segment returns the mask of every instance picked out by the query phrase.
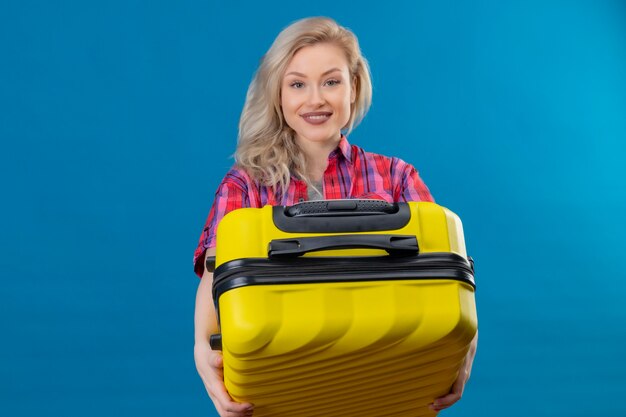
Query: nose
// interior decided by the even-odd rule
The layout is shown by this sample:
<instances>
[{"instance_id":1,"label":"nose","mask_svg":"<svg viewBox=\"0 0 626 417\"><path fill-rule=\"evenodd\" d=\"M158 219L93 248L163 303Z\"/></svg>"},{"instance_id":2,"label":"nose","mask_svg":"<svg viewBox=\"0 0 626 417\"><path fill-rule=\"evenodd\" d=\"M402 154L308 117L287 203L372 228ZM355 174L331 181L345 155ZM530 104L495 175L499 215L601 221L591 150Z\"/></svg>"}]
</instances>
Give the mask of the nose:
<instances>
[{"instance_id":1,"label":"nose","mask_svg":"<svg viewBox=\"0 0 626 417\"><path fill-rule=\"evenodd\" d=\"M325 99L320 87L318 86L313 86L309 91L308 100L308 104L312 106L318 107L322 106L325 102Z\"/></svg>"}]
</instances>

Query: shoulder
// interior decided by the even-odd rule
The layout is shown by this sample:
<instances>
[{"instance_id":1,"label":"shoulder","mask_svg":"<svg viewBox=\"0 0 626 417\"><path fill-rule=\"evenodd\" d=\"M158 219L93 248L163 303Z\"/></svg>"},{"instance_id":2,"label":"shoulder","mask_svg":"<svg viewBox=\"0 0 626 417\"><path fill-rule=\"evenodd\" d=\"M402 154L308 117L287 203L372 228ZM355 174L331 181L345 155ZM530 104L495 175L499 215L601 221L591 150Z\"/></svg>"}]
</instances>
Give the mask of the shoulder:
<instances>
[{"instance_id":1,"label":"shoulder","mask_svg":"<svg viewBox=\"0 0 626 417\"><path fill-rule=\"evenodd\" d=\"M233 189L238 190L242 192L248 192L255 186L254 182L244 169L240 168L236 166L232 166L223 178L218 187L218 193L225 189Z\"/></svg>"},{"instance_id":2,"label":"shoulder","mask_svg":"<svg viewBox=\"0 0 626 417\"><path fill-rule=\"evenodd\" d=\"M226 174L218 187L215 197L216 200L241 200L242 207L261 207L270 201L270 189L266 186L262 185L251 177L245 169L234 165Z\"/></svg>"}]
</instances>

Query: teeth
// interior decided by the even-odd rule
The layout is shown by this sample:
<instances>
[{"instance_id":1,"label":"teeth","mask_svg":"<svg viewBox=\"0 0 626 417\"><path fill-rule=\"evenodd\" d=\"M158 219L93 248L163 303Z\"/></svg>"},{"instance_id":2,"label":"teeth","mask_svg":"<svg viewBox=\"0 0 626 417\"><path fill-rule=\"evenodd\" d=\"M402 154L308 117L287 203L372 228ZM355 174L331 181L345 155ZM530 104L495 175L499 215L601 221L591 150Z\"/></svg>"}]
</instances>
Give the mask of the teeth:
<instances>
[{"instance_id":1,"label":"teeth","mask_svg":"<svg viewBox=\"0 0 626 417\"><path fill-rule=\"evenodd\" d=\"M325 119L329 117L328 115L317 115L315 116L306 116L307 118L317 120Z\"/></svg>"}]
</instances>

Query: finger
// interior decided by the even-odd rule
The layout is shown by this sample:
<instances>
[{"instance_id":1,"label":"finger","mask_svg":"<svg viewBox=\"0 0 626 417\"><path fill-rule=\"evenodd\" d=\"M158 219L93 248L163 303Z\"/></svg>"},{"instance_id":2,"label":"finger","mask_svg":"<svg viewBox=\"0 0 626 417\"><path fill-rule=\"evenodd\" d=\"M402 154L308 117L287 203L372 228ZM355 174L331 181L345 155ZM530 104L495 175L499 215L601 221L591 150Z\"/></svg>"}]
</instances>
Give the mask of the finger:
<instances>
[{"instance_id":1,"label":"finger","mask_svg":"<svg viewBox=\"0 0 626 417\"><path fill-rule=\"evenodd\" d=\"M208 361L209 363L211 376L206 381L207 390L220 415L224 417L245 417L252 414L253 410L253 405L249 403L240 403L233 401L226 389L223 379L223 357L221 353L217 352L213 352Z\"/></svg>"},{"instance_id":2,"label":"finger","mask_svg":"<svg viewBox=\"0 0 626 417\"><path fill-rule=\"evenodd\" d=\"M253 415L253 408L251 404L247 403L242 403L242 404L231 401L226 402L228 403L223 403L216 397L210 394L210 397L214 404L218 412L221 417L248 417Z\"/></svg>"},{"instance_id":3,"label":"finger","mask_svg":"<svg viewBox=\"0 0 626 417\"><path fill-rule=\"evenodd\" d=\"M241 412L235 412L225 411L222 407L218 407L216 404L216 410L217 410L220 417L246 417L249 415L248 414Z\"/></svg>"},{"instance_id":4,"label":"finger","mask_svg":"<svg viewBox=\"0 0 626 417\"><path fill-rule=\"evenodd\" d=\"M227 417L248 417L253 415L253 409L245 408L247 409L236 411L230 410L223 408L222 407L223 412L220 413L220 416Z\"/></svg>"},{"instance_id":5,"label":"finger","mask_svg":"<svg viewBox=\"0 0 626 417\"><path fill-rule=\"evenodd\" d=\"M449 407L458 401L459 401L462 396L464 388L464 381L462 377L459 377L455 382L451 388L450 392L446 395L441 397L434 400L430 407L432 410L438 411Z\"/></svg>"},{"instance_id":6,"label":"finger","mask_svg":"<svg viewBox=\"0 0 626 417\"><path fill-rule=\"evenodd\" d=\"M249 417L253 415L252 412L232 412L226 411L222 413L220 413L220 416L222 417Z\"/></svg>"},{"instance_id":7,"label":"finger","mask_svg":"<svg viewBox=\"0 0 626 417\"><path fill-rule=\"evenodd\" d=\"M223 383L213 385L214 390L212 393L225 411L227 412L242 413L249 412L253 411L253 405L250 403L241 403L233 401L226 389Z\"/></svg>"},{"instance_id":8,"label":"finger","mask_svg":"<svg viewBox=\"0 0 626 417\"><path fill-rule=\"evenodd\" d=\"M435 411L439 411L449 407L458 401L462 396L458 393L451 393L437 399L428 407Z\"/></svg>"}]
</instances>

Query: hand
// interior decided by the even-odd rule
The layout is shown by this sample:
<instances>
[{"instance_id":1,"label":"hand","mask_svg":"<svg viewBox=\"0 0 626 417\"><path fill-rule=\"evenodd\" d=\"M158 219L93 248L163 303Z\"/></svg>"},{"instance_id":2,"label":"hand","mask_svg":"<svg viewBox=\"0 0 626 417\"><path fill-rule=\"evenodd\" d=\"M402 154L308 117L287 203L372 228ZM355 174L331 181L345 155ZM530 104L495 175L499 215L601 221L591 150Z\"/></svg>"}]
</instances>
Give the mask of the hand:
<instances>
[{"instance_id":1,"label":"hand","mask_svg":"<svg viewBox=\"0 0 626 417\"><path fill-rule=\"evenodd\" d=\"M435 399L433 403L429 405L430 410L437 412L449 407L461 399L466 383L469 379L471 372L472 366L476 351L477 346L478 334L476 334L470 345L470 347L462 365L457 378L453 384L449 393L439 398Z\"/></svg>"},{"instance_id":2,"label":"hand","mask_svg":"<svg viewBox=\"0 0 626 417\"><path fill-rule=\"evenodd\" d=\"M209 343L196 343L194 350L195 361L198 372L213 403L221 417L247 417L252 416L253 410L253 405L249 403L240 403L234 402L228 393L225 387L223 377L223 362L222 353L211 350Z\"/></svg>"},{"instance_id":3,"label":"hand","mask_svg":"<svg viewBox=\"0 0 626 417\"><path fill-rule=\"evenodd\" d=\"M449 407L461 399L464 389L465 384L469 378L469 375L463 368L459 373L459 374L450 391L447 395L435 399L433 403L429 405L430 409L437 412Z\"/></svg>"}]
</instances>

